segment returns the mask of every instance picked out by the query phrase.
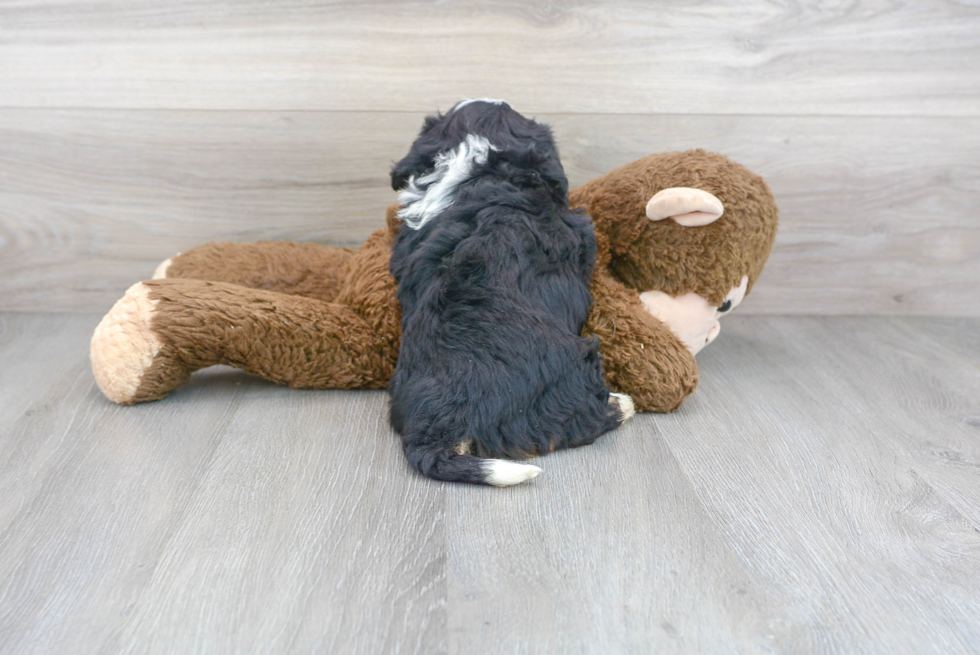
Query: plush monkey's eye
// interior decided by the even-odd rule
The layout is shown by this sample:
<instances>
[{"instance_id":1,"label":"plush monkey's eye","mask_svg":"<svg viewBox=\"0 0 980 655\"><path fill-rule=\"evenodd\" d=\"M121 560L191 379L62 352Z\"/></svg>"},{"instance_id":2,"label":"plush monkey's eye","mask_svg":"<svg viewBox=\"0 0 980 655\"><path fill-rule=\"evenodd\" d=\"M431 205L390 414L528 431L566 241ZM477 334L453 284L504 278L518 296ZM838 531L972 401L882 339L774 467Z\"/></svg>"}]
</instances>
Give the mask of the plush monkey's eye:
<instances>
[{"instance_id":1,"label":"plush monkey's eye","mask_svg":"<svg viewBox=\"0 0 980 655\"><path fill-rule=\"evenodd\" d=\"M732 300L728 298L717 310L722 313L726 312L730 310L732 306Z\"/></svg>"}]
</instances>

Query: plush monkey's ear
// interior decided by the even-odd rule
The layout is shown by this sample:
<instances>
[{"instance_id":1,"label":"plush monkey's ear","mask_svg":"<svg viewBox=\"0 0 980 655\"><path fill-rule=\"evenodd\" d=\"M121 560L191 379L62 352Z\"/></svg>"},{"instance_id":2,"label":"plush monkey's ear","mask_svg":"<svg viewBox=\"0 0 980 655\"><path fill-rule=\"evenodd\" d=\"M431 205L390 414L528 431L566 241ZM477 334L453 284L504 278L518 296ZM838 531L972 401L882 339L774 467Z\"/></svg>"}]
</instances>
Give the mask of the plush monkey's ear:
<instances>
[{"instance_id":1,"label":"plush monkey's ear","mask_svg":"<svg viewBox=\"0 0 980 655\"><path fill-rule=\"evenodd\" d=\"M662 190L653 196L646 205L646 215L650 220L658 221L670 218L679 224L686 227L694 227L707 225L719 219L724 214L724 207L720 200L712 194L701 189L682 187L675 187Z\"/></svg>"}]
</instances>

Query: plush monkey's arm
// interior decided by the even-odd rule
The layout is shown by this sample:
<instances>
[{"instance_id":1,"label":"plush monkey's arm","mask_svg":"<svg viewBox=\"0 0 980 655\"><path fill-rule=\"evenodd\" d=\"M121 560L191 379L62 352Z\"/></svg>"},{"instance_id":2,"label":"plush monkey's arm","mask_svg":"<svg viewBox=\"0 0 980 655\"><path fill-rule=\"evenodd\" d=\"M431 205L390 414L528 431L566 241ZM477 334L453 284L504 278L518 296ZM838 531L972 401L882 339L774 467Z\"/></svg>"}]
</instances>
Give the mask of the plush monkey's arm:
<instances>
[{"instance_id":1,"label":"plush monkey's arm","mask_svg":"<svg viewBox=\"0 0 980 655\"><path fill-rule=\"evenodd\" d=\"M596 273L592 283L593 305L584 333L598 335L606 380L613 389L631 395L638 411L669 412L676 410L687 396L692 393L698 383L698 372L694 357L667 326L649 314L643 307L637 292L626 287L600 269Z\"/></svg>"},{"instance_id":2,"label":"plush monkey's arm","mask_svg":"<svg viewBox=\"0 0 980 655\"><path fill-rule=\"evenodd\" d=\"M191 279L215 281L313 298L327 302L344 302L343 296L349 295L351 281L363 286L364 266L368 260L378 260L385 276L392 241L399 228L398 205L393 203L386 210L386 227L376 231L357 249L284 241L275 241L248 243L212 242L177 255L161 263L154 275L154 279Z\"/></svg>"},{"instance_id":3,"label":"plush monkey's arm","mask_svg":"<svg viewBox=\"0 0 980 655\"><path fill-rule=\"evenodd\" d=\"M212 242L175 256L159 266L154 278L205 280L235 284L247 287L303 296L331 302L338 296L350 260L355 251L349 248L323 246L316 244L281 241L250 243Z\"/></svg>"}]
</instances>

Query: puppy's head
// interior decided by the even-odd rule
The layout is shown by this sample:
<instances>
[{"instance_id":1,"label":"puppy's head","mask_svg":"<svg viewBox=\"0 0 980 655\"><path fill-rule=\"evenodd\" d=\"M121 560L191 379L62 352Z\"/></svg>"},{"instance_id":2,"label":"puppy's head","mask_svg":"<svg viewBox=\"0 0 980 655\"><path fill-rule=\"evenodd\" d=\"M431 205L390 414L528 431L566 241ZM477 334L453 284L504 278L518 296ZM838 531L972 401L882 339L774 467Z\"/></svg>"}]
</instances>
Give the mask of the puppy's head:
<instances>
[{"instance_id":1,"label":"puppy's head","mask_svg":"<svg viewBox=\"0 0 980 655\"><path fill-rule=\"evenodd\" d=\"M537 186L546 188L556 201L567 204L568 183L561 165L550 128L518 113L505 102L498 100L464 100L455 105L448 113L429 116L407 155L392 168L391 177L392 189L400 191L403 210L398 214L411 227L416 227L450 203L457 187L477 175L496 171L518 187Z\"/></svg>"}]
</instances>

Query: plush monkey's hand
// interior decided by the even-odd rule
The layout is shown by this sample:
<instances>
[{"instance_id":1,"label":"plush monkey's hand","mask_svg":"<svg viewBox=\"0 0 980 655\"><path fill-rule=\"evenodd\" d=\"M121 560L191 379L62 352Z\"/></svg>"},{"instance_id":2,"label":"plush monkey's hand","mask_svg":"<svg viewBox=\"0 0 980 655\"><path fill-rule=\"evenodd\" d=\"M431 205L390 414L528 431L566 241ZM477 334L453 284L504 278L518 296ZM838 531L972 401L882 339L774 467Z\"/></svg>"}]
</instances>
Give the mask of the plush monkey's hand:
<instances>
[{"instance_id":1,"label":"plush monkey's hand","mask_svg":"<svg viewBox=\"0 0 980 655\"><path fill-rule=\"evenodd\" d=\"M592 290L594 301L585 332L596 334L599 338L606 380L613 389L631 395L638 411L673 412L696 387L698 380L697 366L692 353L667 325L650 314L643 306L636 291L627 288L607 273L598 272L593 281Z\"/></svg>"}]
</instances>

